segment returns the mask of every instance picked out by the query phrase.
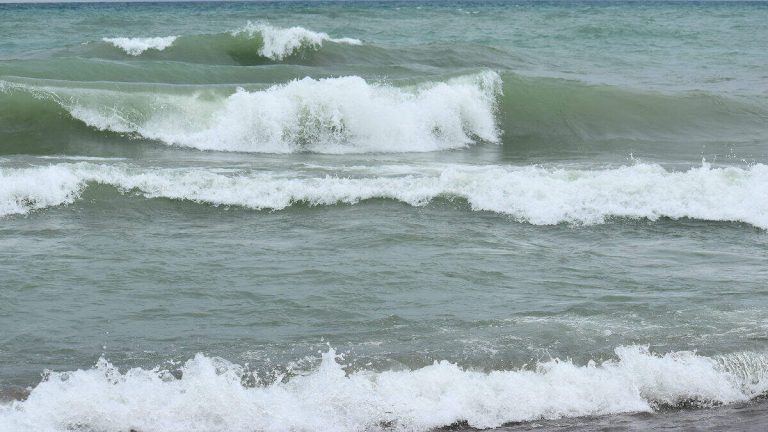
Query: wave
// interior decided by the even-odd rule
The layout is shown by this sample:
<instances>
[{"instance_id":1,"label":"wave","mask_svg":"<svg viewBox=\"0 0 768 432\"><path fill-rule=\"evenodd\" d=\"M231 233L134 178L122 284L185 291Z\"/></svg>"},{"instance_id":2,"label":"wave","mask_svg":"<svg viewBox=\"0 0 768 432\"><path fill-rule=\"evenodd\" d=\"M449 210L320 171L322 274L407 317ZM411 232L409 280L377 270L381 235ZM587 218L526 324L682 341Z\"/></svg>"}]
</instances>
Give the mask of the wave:
<instances>
[{"instance_id":1,"label":"wave","mask_svg":"<svg viewBox=\"0 0 768 432\"><path fill-rule=\"evenodd\" d=\"M0 210L0 216L11 214L25 214L32 210L39 209L66 204L70 204L76 200L84 186L82 177L72 170L59 166L52 166L44 168L8 169L0 167Z\"/></svg>"},{"instance_id":2,"label":"wave","mask_svg":"<svg viewBox=\"0 0 768 432\"><path fill-rule=\"evenodd\" d=\"M116 47L128 56L191 62L210 63L260 64L266 62L282 62L291 57L299 58L322 48L325 42L340 45L363 45L361 40L347 37L335 38L323 32L317 32L298 26L286 28L277 27L265 22L249 22L244 27L230 32L213 34L204 34L158 37L118 37L101 39L108 46ZM85 54L109 58L113 52L98 44L89 44L85 46Z\"/></svg>"},{"instance_id":3,"label":"wave","mask_svg":"<svg viewBox=\"0 0 768 432\"><path fill-rule=\"evenodd\" d=\"M95 129L133 135L169 144L206 150L282 153L303 152L334 153L389 152L422 152L465 147L479 140L498 142L499 134L495 119L496 100L501 84L499 76L491 71L480 74L401 88L383 84L370 83L356 76L319 80L306 78L256 91L238 89L234 94L198 93L190 95L147 93L127 93L108 90L37 87L6 83L6 92L28 92L36 98L50 100L68 111L72 117Z\"/></svg>"},{"instance_id":4,"label":"wave","mask_svg":"<svg viewBox=\"0 0 768 432\"><path fill-rule=\"evenodd\" d=\"M256 22L258 23L249 22L245 27L232 33L233 36L238 36L242 34L246 34L251 37L257 34L261 36L262 41L262 45L259 49L259 54L270 59L279 61L294 53L299 49L304 48L317 49L321 47L324 41L330 41L338 44L357 45L363 44L360 40L352 38L332 38L326 33L310 31L302 27L296 26L288 28L281 28L272 26L266 23Z\"/></svg>"},{"instance_id":5,"label":"wave","mask_svg":"<svg viewBox=\"0 0 768 432\"><path fill-rule=\"evenodd\" d=\"M141 168L129 165L108 165L83 162L31 168L0 168L0 215L23 214L38 209L71 203L78 198L88 185L96 183L114 186L124 192L134 192L149 198L164 198L220 205L279 210L301 203L313 206L356 203L372 199L389 199L415 206L423 206L438 198L466 200L473 210L506 214L519 221L539 225L566 223L581 224L602 224L613 218L688 218L712 221L740 221L768 230L768 165L755 165L748 168L702 166L684 171L669 171L656 164L641 164L596 170L584 170L527 166L523 167L448 165L422 166L370 167L357 174L330 171L320 174L289 172L220 172L204 169Z\"/></svg>"},{"instance_id":6,"label":"wave","mask_svg":"<svg viewBox=\"0 0 768 432\"><path fill-rule=\"evenodd\" d=\"M372 370L346 371L337 352L329 350L315 370L264 383L254 371L219 358L198 354L177 370L132 368L124 372L102 358L93 369L47 373L25 400L0 406L0 429L20 432L77 430L162 432L185 431L299 431L322 430L345 431L393 430L426 431L463 422L474 428L492 428L513 422L651 411L662 407L693 406L704 407L750 400L766 391L767 358L759 353L742 353L710 358L690 352L672 352L658 356L642 346L616 347L614 359L579 366L567 360L554 360L538 363L534 369L475 371L443 360L419 369L377 372Z\"/></svg>"},{"instance_id":7,"label":"wave","mask_svg":"<svg viewBox=\"0 0 768 432\"><path fill-rule=\"evenodd\" d=\"M115 46L121 49L128 54L133 56L137 56L150 49L160 51L171 46L178 36L168 36L166 37L132 38L121 37L113 38L103 38L102 40Z\"/></svg>"},{"instance_id":8,"label":"wave","mask_svg":"<svg viewBox=\"0 0 768 432\"><path fill-rule=\"evenodd\" d=\"M532 78L488 71L408 85L371 82L357 76L320 79L305 78L274 85L234 89L230 86L184 86L140 84L108 85L42 81L0 81L0 137L5 142L0 151L7 154L24 133L56 139L74 131L81 137L87 128L94 137L105 132L204 150L281 153L304 152L328 153L417 152L457 149L481 142L503 143L508 155L556 155L566 152L611 151L615 153L680 157L688 160L711 154L726 155L735 150L747 157L762 155L768 126L768 107L765 102L704 94L684 94L668 95L552 79ZM29 139L25 147L31 152L52 139ZM174 68L162 71L163 76L181 72Z\"/></svg>"},{"instance_id":9,"label":"wave","mask_svg":"<svg viewBox=\"0 0 768 432\"><path fill-rule=\"evenodd\" d=\"M664 151L671 140L676 146L694 142L701 151L700 143L764 141L768 128L768 98L741 98L697 92L685 92L670 94L604 85L597 85L562 79L530 77L504 73L503 97L501 109L505 141L513 144L542 146L548 148L561 145L566 140L573 148L577 145L600 145L612 141L660 143L656 151Z\"/></svg>"}]
</instances>

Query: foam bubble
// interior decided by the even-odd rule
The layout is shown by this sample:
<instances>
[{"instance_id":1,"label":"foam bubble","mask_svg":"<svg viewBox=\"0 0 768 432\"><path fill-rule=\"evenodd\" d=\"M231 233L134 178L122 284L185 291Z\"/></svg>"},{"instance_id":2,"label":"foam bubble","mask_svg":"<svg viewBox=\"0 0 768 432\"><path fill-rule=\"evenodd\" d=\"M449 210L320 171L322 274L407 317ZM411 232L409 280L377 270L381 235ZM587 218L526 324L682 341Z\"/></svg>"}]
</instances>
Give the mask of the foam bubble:
<instances>
[{"instance_id":1,"label":"foam bubble","mask_svg":"<svg viewBox=\"0 0 768 432\"><path fill-rule=\"evenodd\" d=\"M258 91L239 90L225 99L213 99L195 95L123 94L96 90L75 92L63 103L74 117L95 128L134 134L171 144L207 150L283 153L307 151L325 153L340 153L432 151L464 147L480 139L493 142L500 141L495 119L496 96L500 93L501 81L497 73L489 72L461 77L442 82L432 82L408 88L369 83L355 76L319 80L306 78ZM142 111L136 112L135 105L143 106ZM60 89L53 91L63 94L68 91Z\"/></svg>"},{"instance_id":2,"label":"foam bubble","mask_svg":"<svg viewBox=\"0 0 768 432\"><path fill-rule=\"evenodd\" d=\"M0 429L17 431L63 431L76 425L85 430L116 431L132 430L173 432L178 431L336 431L395 430L425 431L463 421L476 428L497 427L510 422L632 412L649 412L660 406L696 403L703 406L748 400L766 389L759 369L745 377L732 373L722 361L688 352L674 352L657 356L641 346L617 347L614 359L580 366L568 361L554 360L541 363L532 369L477 372L443 360L419 369L377 372L369 370L346 372L333 349L324 355L318 369L288 379L250 387L241 384L251 373L241 366L199 354L184 364L179 379L167 370L134 368L123 373L107 361L101 359L93 369L50 374L32 390L27 399L0 407ZM765 357L752 353L749 358Z\"/></svg>"},{"instance_id":3,"label":"foam bubble","mask_svg":"<svg viewBox=\"0 0 768 432\"><path fill-rule=\"evenodd\" d=\"M321 32L316 32L297 26L286 28L275 27L263 22L251 22L249 21L245 27L239 30L232 32L233 36L245 34L251 37L255 34L260 34L263 42L258 54L274 60L279 61L292 54L299 49L304 48L319 49L324 41L328 41L341 44L356 45L363 44L360 40L352 38L331 38L328 34Z\"/></svg>"},{"instance_id":4,"label":"foam bubble","mask_svg":"<svg viewBox=\"0 0 768 432\"><path fill-rule=\"evenodd\" d=\"M367 199L392 199L416 206L424 205L437 198L462 198L475 210L490 211L508 215L517 220L538 225L565 223L600 224L613 217L658 219L662 217L744 222L768 230L768 166L760 164L745 168L730 167L716 168L707 164L684 171L671 171L652 163L594 170L557 168L500 166L435 165L359 168L354 176L342 176L345 172L330 168L323 172L217 171L202 169L158 169L83 162L22 170L1 169L4 181L0 189L0 208L3 214L23 213L36 208L69 203L78 195L84 183L101 183L139 192L149 198L161 197L220 205L234 205L257 209L283 209L297 203L313 205L354 204Z\"/></svg>"},{"instance_id":5,"label":"foam bubble","mask_svg":"<svg viewBox=\"0 0 768 432\"><path fill-rule=\"evenodd\" d=\"M168 36L166 37L149 37L143 38L139 37L133 38L124 37L108 38L103 38L102 40L115 46L116 47L121 49L128 54L134 56L138 56L149 49L161 51L171 46L177 38L177 36Z\"/></svg>"}]
</instances>

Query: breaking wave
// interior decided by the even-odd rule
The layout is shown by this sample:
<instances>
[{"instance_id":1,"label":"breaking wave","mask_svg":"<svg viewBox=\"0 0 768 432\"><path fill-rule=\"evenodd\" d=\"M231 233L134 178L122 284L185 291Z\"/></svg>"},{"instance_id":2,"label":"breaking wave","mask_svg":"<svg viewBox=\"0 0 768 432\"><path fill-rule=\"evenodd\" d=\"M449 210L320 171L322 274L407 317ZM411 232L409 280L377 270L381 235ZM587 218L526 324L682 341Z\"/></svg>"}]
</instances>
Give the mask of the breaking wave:
<instances>
[{"instance_id":1,"label":"breaking wave","mask_svg":"<svg viewBox=\"0 0 768 432\"><path fill-rule=\"evenodd\" d=\"M301 48L319 49L324 41L330 41L338 44L359 45L363 44L360 40L352 38L331 38L328 34L321 32L316 32L297 26L286 28L281 28L272 26L266 23L258 22L257 23L249 22L245 27L232 33L233 37L245 34L251 37L258 35L261 37L262 45L259 49L259 53L263 56L274 60L279 61L292 54Z\"/></svg>"},{"instance_id":2,"label":"breaking wave","mask_svg":"<svg viewBox=\"0 0 768 432\"><path fill-rule=\"evenodd\" d=\"M169 36L167 37L131 38L122 37L112 38L103 38L102 40L109 43L121 49L130 55L137 56L150 49L154 50L161 51L171 46L178 36Z\"/></svg>"},{"instance_id":3,"label":"breaking wave","mask_svg":"<svg viewBox=\"0 0 768 432\"><path fill-rule=\"evenodd\" d=\"M317 32L298 26L286 28L277 27L265 22L249 22L244 27L227 33L155 37L125 37L103 38L103 42L119 49L127 55L135 57L152 54L154 58L160 58L169 60L205 63L227 63L233 61L238 64L258 64L266 61L281 62L292 56L300 57L304 54L319 50L325 42L340 45L362 45L362 40L346 37L334 38L323 32ZM97 44L85 47L85 53L99 57L110 57L110 51Z\"/></svg>"},{"instance_id":4,"label":"breaking wave","mask_svg":"<svg viewBox=\"0 0 768 432\"><path fill-rule=\"evenodd\" d=\"M33 88L18 84L6 84L6 91L28 91L37 98L53 101L68 111L73 117L98 130L129 134L169 144L206 150L281 153L306 152L329 153L402 152L424 152L465 147L479 140L499 142L499 134L495 117L496 99L501 90L501 79L494 72L460 77L443 82L429 82L406 88L368 82L356 76L326 79L306 78L260 90L248 91L242 88L227 96L202 92L191 95L147 93L122 93L118 91L37 87Z\"/></svg>"},{"instance_id":5,"label":"breaking wave","mask_svg":"<svg viewBox=\"0 0 768 432\"><path fill-rule=\"evenodd\" d=\"M633 412L649 412L664 406L710 406L749 400L765 391L768 360L758 353L742 353L712 358L689 352L673 352L658 356L642 346L616 347L614 359L578 365L564 359L541 362L531 369L478 372L443 360L419 369L377 372L372 370L344 371L343 358L330 349L315 370L265 383L246 368L222 359L198 354L178 370L133 368L123 372L102 358L93 369L47 373L25 400L0 406L0 431L62 431L69 430L165 432L220 431L366 431L375 430L426 431L463 422L474 428L491 428L513 422Z\"/></svg>"},{"instance_id":6,"label":"breaking wave","mask_svg":"<svg viewBox=\"0 0 768 432\"><path fill-rule=\"evenodd\" d=\"M503 143L510 154L553 156L588 150L609 151L620 154L664 155L701 158L704 147L724 156L729 147L746 156L762 154L768 114L764 101L701 94L665 95L561 80L532 78L488 71L415 83L372 82L357 76L318 79L306 78L269 86L265 84L236 89L229 85L176 86L143 84L100 85L57 81L0 80L0 154L48 152L62 136L90 135L95 138L120 134L166 144L206 150L270 153L310 153L423 152L461 148L483 142ZM162 74L175 74L180 71L172 68Z\"/></svg>"},{"instance_id":7,"label":"breaking wave","mask_svg":"<svg viewBox=\"0 0 768 432\"><path fill-rule=\"evenodd\" d=\"M366 168L362 175L333 171L321 173L239 171L222 172L206 169L141 168L128 165L109 165L82 162L73 164L64 163L36 168L0 168L0 215L21 214L37 209L72 203L90 183L112 185L125 192L134 192L149 198L163 198L256 209L284 209L298 203L314 206L357 203L368 199L390 199L420 207L438 198L466 200L473 210L501 213L520 221L538 225L565 223L584 224L601 224L614 217L656 220L660 218L688 218L712 221L740 221L768 230L768 166L760 164L747 168L702 166L684 171L671 171L653 163L593 170L567 169L560 168L449 165L427 167L409 166Z\"/></svg>"}]
</instances>

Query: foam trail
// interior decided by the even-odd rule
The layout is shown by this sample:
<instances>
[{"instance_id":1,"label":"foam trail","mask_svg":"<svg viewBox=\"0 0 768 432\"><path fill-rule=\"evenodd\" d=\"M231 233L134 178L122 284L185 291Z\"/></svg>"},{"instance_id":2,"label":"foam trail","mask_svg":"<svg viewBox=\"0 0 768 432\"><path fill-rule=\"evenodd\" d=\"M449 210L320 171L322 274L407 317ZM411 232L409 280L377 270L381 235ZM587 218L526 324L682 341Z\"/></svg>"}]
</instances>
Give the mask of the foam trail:
<instances>
[{"instance_id":1,"label":"foam trail","mask_svg":"<svg viewBox=\"0 0 768 432\"><path fill-rule=\"evenodd\" d=\"M29 169L0 169L0 175L5 180L0 187L0 211L4 214L24 213L35 209L72 202L89 182L112 185L124 191L137 191L150 199L159 197L220 205L234 205L257 209L284 209L296 203L313 205L354 204L366 199L391 199L417 206L424 205L437 198L465 199L474 210L498 212L530 224L545 225L562 223L601 224L614 217L658 219L662 217L744 222L768 230L768 166L760 164L745 168L714 168L707 164L684 171L669 171L656 164L643 164L595 170L579 170L558 168L452 165L377 167L362 169L363 175L341 177L338 171L329 170L324 174L303 174L299 172L245 172L225 173L202 169L163 169L141 168L125 165L104 165L82 162Z\"/></svg>"},{"instance_id":2,"label":"foam trail","mask_svg":"<svg viewBox=\"0 0 768 432\"><path fill-rule=\"evenodd\" d=\"M105 42L109 43L122 50L128 54L134 56L138 56L149 49L161 51L171 46L177 38L177 36L166 36L168 37L126 38L128 37L105 38L101 39Z\"/></svg>"},{"instance_id":3,"label":"foam trail","mask_svg":"<svg viewBox=\"0 0 768 432\"><path fill-rule=\"evenodd\" d=\"M333 350L323 355L321 364L316 370L281 381L249 387L240 384L251 373L239 365L198 354L181 368L181 379L166 370L134 368L122 373L113 364L101 359L93 369L50 374L34 388L27 399L0 407L0 431L64 431L76 424L83 430L160 432L225 431L340 431L393 430L423 431L464 421L476 428L497 427L510 422L632 412L647 412L661 406L695 403L702 406L750 400L766 389L762 369L733 375L720 359L700 356L690 352L674 352L657 356L641 346L617 347L614 359L580 366L568 361L554 360L538 364L535 369L485 372L472 371L443 360L419 369L381 372L365 370L347 373ZM763 358L760 354L748 353L730 360L744 357ZM742 367L766 362L737 362Z\"/></svg>"},{"instance_id":4,"label":"foam trail","mask_svg":"<svg viewBox=\"0 0 768 432\"><path fill-rule=\"evenodd\" d=\"M324 41L328 41L341 44L354 45L359 45L363 43L360 40L352 38L331 38L328 34L321 32L316 32L297 26L286 28L275 27L266 23L249 21L245 27L239 30L232 32L233 36L245 34L252 38L255 34L260 34L263 41L258 54L273 60L279 61L303 48L319 49Z\"/></svg>"},{"instance_id":5,"label":"foam trail","mask_svg":"<svg viewBox=\"0 0 768 432\"><path fill-rule=\"evenodd\" d=\"M433 151L464 147L479 139L494 142L500 141L495 119L496 98L500 91L501 79L495 72L489 72L408 88L399 88L381 84L372 84L357 76L318 80L306 78L258 91L239 90L225 99L216 99L194 96L143 94L128 95L105 91L69 91L62 89L49 90L56 94L70 96L60 103L76 118L97 129L136 134L170 144L208 150L279 153L301 152L341 153ZM145 106L138 114L134 111L121 112L119 106Z\"/></svg>"}]
</instances>

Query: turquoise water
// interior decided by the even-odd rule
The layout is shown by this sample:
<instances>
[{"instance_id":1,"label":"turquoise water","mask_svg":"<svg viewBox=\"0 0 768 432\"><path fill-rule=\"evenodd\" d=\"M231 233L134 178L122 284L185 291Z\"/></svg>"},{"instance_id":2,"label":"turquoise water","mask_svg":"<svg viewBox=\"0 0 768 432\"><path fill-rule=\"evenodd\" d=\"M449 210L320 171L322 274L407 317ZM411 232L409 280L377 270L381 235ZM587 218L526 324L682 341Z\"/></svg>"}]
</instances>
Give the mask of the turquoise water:
<instances>
[{"instance_id":1,"label":"turquoise water","mask_svg":"<svg viewBox=\"0 0 768 432\"><path fill-rule=\"evenodd\" d=\"M0 4L0 431L78 431L431 430L444 427L525 429L540 427L623 428L690 426L760 428L768 371L768 36L767 4L739 2L279 2L269 3Z\"/></svg>"}]
</instances>

